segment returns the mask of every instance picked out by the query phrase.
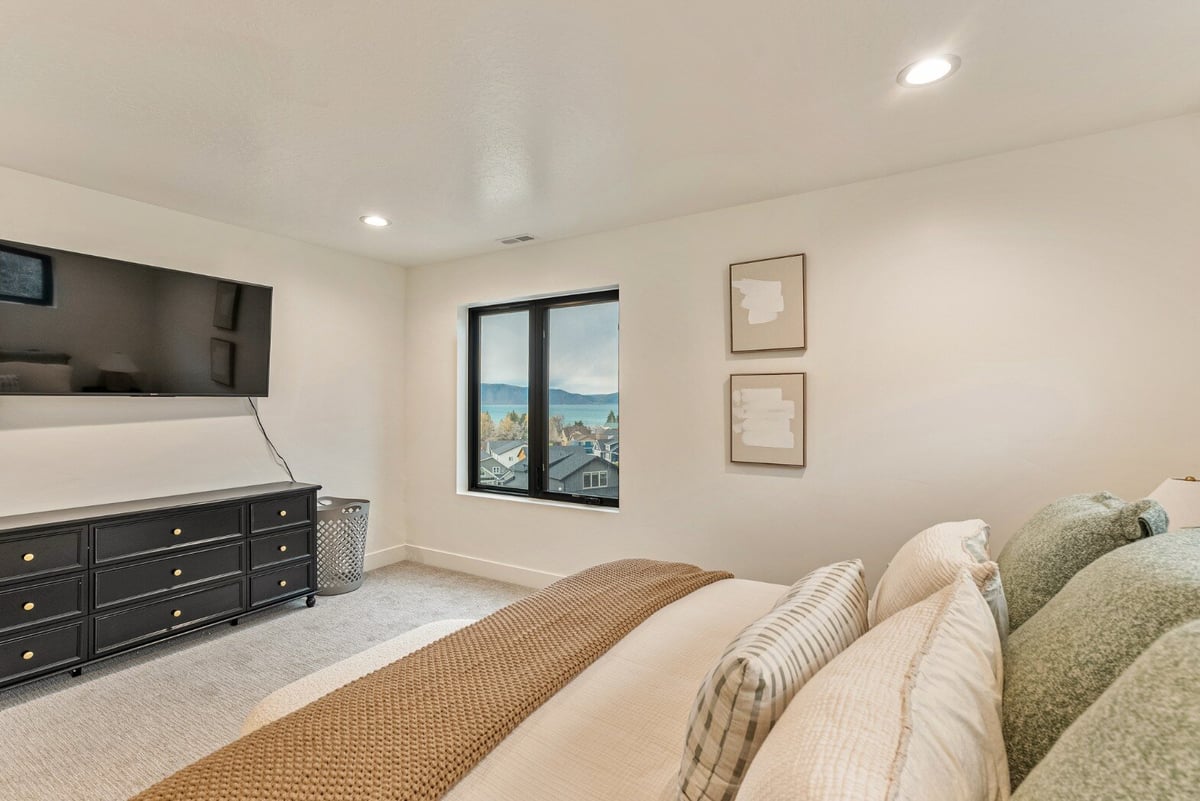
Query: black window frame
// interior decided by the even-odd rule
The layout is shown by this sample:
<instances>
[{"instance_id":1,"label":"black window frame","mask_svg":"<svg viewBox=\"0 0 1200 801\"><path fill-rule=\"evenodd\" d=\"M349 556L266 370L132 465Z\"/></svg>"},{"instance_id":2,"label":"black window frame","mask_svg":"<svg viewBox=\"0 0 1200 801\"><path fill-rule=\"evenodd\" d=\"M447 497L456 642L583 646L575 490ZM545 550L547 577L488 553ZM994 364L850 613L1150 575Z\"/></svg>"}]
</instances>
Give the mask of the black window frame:
<instances>
[{"instance_id":1,"label":"black window frame","mask_svg":"<svg viewBox=\"0 0 1200 801\"><path fill-rule=\"evenodd\" d=\"M551 309L614 302L619 303L619 289L612 289L473 307L468 309L468 430L469 490L474 492L603 507L619 508L619 497L609 498L554 491L548 489L549 355L548 317ZM479 429L481 417L480 366L480 322L483 317L527 310L529 351L528 359L529 385L527 410L528 418L528 490L480 484L480 452ZM545 420L545 425L534 423Z\"/></svg>"},{"instance_id":2,"label":"black window frame","mask_svg":"<svg viewBox=\"0 0 1200 801\"><path fill-rule=\"evenodd\" d=\"M42 271L42 295L38 298L0 293L0 301L39 306L53 306L54 292L52 258L47 254L30 251L4 244L0 244L0 251L36 260L41 263Z\"/></svg>"}]
</instances>

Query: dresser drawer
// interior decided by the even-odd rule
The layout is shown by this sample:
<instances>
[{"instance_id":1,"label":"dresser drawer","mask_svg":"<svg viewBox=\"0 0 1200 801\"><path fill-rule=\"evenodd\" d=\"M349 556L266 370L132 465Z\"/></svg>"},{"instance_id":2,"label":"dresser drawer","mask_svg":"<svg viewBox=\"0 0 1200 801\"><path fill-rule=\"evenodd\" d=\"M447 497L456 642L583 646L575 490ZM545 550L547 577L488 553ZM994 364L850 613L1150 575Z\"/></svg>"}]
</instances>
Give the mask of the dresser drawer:
<instances>
[{"instance_id":1,"label":"dresser drawer","mask_svg":"<svg viewBox=\"0 0 1200 801\"><path fill-rule=\"evenodd\" d=\"M218 541L243 536L241 507L231 506L177 514L134 522L97 525L95 529L95 563L99 564L124 558L194 545L200 543Z\"/></svg>"},{"instance_id":2,"label":"dresser drawer","mask_svg":"<svg viewBox=\"0 0 1200 801\"><path fill-rule=\"evenodd\" d=\"M307 557L311 554L310 544L312 533L311 527L299 530L278 534L256 537L250 540L250 570L254 570Z\"/></svg>"},{"instance_id":3,"label":"dresser drawer","mask_svg":"<svg viewBox=\"0 0 1200 801\"><path fill-rule=\"evenodd\" d=\"M311 495L305 494L260 501L250 504L250 528L252 535L285 527L312 521Z\"/></svg>"},{"instance_id":4,"label":"dresser drawer","mask_svg":"<svg viewBox=\"0 0 1200 801\"><path fill-rule=\"evenodd\" d=\"M93 654L98 655L165 636L187 628L224 617L234 615L244 610L244 580L239 580L210 588L180 595L150 604L93 617Z\"/></svg>"},{"instance_id":5,"label":"dresser drawer","mask_svg":"<svg viewBox=\"0 0 1200 801\"><path fill-rule=\"evenodd\" d=\"M79 528L11 539L0 539L0 584L83 569L86 563L87 543L84 529Z\"/></svg>"},{"instance_id":6,"label":"dresser drawer","mask_svg":"<svg viewBox=\"0 0 1200 801\"><path fill-rule=\"evenodd\" d=\"M126 565L96 570L93 581L94 608L98 610L138 598L146 598L221 578L241 575L244 571L244 543L237 543L181 553Z\"/></svg>"},{"instance_id":7,"label":"dresser drawer","mask_svg":"<svg viewBox=\"0 0 1200 801\"><path fill-rule=\"evenodd\" d=\"M85 576L81 574L73 577L46 582L21 585L11 589L0 590L0 637L31 626L82 616L86 611Z\"/></svg>"},{"instance_id":8,"label":"dresser drawer","mask_svg":"<svg viewBox=\"0 0 1200 801\"><path fill-rule=\"evenodd\" d=\"M17 681L42 673L65 667L84 660L86 653L85 633L86 629L83 620L71 625L39 631L0 641L0 685Z\"/></svg>"},{"instance_id":9,"label":"dresser drawer","mask_svg":"<svg viewBox=\"0 0 1200 801\"><path fill-rule=\"evenodd\" d=\"M250 580L250 596L252 608L281 599L310 593L315 589L314 572L314 564L310 561L252 576Z\"/></svg>"}]
</instances>

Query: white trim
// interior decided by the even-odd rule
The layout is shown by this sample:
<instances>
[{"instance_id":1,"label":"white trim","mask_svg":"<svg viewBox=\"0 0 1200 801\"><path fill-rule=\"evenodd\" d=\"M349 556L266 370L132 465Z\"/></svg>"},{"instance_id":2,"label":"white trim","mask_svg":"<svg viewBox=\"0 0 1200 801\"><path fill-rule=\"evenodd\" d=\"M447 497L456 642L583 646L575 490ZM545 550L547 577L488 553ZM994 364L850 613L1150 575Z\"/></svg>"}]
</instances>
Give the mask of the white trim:
<instances>
[{"instance_id":1,"label":"white trim","mask_svg":"<svg viewBox=\"0 0 1200 801\"><path fill-rule=\"evenodd\" d=\"M580 502L567 502L528 497L520 495L500 493L459 490L457 494L463 497L481 498L513 503L521 503L570 509L585 510L594 512L619 513L619 507L604 506ZM560 487L553 491L562 491Z\"/></svg>"},{"instance_id":2,"label":"white trim","mask_svg":"<svg viewBox=\"0 0 1200 801\"><path fill-rule=\"evenodd\" d=\"M407 548L407 560L413 562L456 571L533 588L542 588L562 578L562 575L534 569L410 544Z\"/></svg>"},{"instance_id":3,"label":"white trim","mask_svg":"<svg viewBox=\"0 0 1200 801\"><path fill-rule=\"evenodd\" d=\"M407 550L409 546L401 544L365 553L364 570L368 571L391 564L407 560Z\"/></svg>"}]
</instances>

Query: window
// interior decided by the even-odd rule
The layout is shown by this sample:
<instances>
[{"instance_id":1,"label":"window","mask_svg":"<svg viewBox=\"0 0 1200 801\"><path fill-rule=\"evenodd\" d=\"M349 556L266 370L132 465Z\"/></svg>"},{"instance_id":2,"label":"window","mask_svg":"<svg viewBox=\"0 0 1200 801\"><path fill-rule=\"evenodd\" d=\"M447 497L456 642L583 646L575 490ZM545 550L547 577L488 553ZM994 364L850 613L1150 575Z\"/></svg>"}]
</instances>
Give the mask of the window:
<instances>
[{"instance_id":1,"label":"window","mask_svg":"<svg viewBox=\"0 0 1200 801\"><path fill-rule=\"evenodd\" d=\"M613 290L474 308L469 311L468 354L469 407L468 414L471 489L485 492L617 507L619 499L619 476L615 457L604 457L598 442L610 443L614 451L619 433L618 344L619 332L619 295ZM480 481L479 458L492 453L506 465L512 477L501 484Z\"/></svg>"},{"instance_id":2,"label":"window","mask_svg":"<svg viewBox=\"0 0 1200 801\"><path fill-rule=\"evenodd\" d=\"M0 301L6 301L26 304L48 306L53 302L53 289L51 259L48 255L23 250L0 244Z\"/></svg>"},{"instance_id":3,"label":"window","mask_svg":"<svg viewBox=\"0 0 1200 801\"><path fill-rule=\"evenodd\" d=\"M608 475L607 471L594 471L583 473L583 485L584 489L596 489L608 487Z\"/></svg>"}]
</instances>

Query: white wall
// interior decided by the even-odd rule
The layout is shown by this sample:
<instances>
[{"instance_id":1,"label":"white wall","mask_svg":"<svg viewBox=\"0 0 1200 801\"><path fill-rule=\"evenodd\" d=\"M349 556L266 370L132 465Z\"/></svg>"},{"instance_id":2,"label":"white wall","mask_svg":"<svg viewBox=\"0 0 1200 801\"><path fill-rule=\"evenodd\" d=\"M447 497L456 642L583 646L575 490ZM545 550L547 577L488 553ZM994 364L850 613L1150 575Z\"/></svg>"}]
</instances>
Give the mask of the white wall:
<instances>
[{"instance_id":1,"label":"white wall","mask_svg":"<svg viewBox=\"0 0 1200 801\"><path fill-rule=\"evenodd\" d=\"M978 516L992 523L997 546L1037 507L1062 494L1107 488L1129 498L1150 492L1164 476L1200 471L1200 317L1195 310L1200 291L1200 115L1163 122L819 192L410 270L406 302L407 529L413 546L562 574L602 560L640 555L728 568L745 577L789 582L817 564L861 555L874 578L903 539L932 522ZM622 500L618 515L456 494L457 320L459 305L611 284L621 286ZM808 253L808 353L792 357L731 356L728 352L727 265L731 262L799 252ZM809 373L808 464L805 470L733 465L727 457L727 383L730 372L794 371Z\"/></svg>"},{"instance_id":2,"label":"white wall","mask_svg":"<svg viewBox=\"0 0 1200 801\"><path fill-rule=\"evenodd\" d=\"M324 484L328 493L365 497L373 500L369 550L399 558L404 540L402 438L404 275L400 268L0 168L0 238L274 286L271 395L259 403L267 428L291 464L298 480ZM17 398L0 398L0 515L281 480L287 477L271 460L243 398L194 399L105 397Z\"/></svg>"}]
</instances>

